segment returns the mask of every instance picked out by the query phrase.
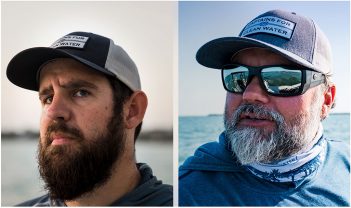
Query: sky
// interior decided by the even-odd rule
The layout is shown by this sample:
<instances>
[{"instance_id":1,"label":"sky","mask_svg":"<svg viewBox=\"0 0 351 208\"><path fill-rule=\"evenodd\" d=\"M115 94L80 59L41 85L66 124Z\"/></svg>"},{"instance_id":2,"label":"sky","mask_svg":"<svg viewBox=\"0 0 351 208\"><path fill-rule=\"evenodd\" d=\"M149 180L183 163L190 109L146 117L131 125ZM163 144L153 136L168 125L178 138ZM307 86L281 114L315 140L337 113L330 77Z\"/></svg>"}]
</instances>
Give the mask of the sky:
<instances>
[{"instance_id":1,"label":"sky","mask_svg":"<svg viewBox=\"0 0 351 208\"><path fill-rule=\"evenodd\" d=\"M41 108L37 92L19 88L8 81L5 74L7 65L12 57L24 49L41 46L47 47L62 36L74 31L84 31L91 32L111 38L127 52L137 65L141 79L142 88L148 97L148 107L143 124L144 130L165 129L171 129L173 120L173 73L176 60L177 16L177 2L172 2L50 2L1 2L1 35L2 39L1 52L1 77L2 103L1 107L2 117L2 131L38 130Z\"/></svg>"},{"instance_id":2,"label":"sky","mask_svg":"<svg viewBox=\"0 0 351 208\"><path fill-rule=\"evenodd\" d=\"M226 93L222 85L220 70L207 68L197 63L195 59L195 55L197 51L202 45L211 40L222 37L237 36L243 27L249 22L257 16L267 11L275 9L280 9L294 12L308 17L314 20L328 37L332 47L333 55L334 76L333 80L336 85L336 107L331 112L350 112L350 10L350 6L348 2L315 2L297 1L293 2L263 1L258 2L254 1L242 2L238 1L230 2L180 2L179 7L179 50L178 54L179 62L179 115L198 115L219 114L223 113Z\"/></svg>"}]
</instances>

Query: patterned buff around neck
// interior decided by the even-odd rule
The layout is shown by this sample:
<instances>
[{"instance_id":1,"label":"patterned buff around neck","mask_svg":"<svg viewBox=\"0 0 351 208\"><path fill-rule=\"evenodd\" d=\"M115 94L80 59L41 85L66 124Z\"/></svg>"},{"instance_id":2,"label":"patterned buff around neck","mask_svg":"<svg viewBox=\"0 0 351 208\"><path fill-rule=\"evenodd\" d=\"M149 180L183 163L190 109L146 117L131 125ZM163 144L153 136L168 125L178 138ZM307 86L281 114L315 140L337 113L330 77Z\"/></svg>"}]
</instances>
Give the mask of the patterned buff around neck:
<instances>
[{"instance_id":1,"label":"patterned buff around neck","mask_svg":"<svg viewBox=\"0 0 351 208\"><path fill-rule=\"evenodd\" d=\"M316 141L311 149L307 151L299 153L279 162L275 163L268 164L258 163L254 163L246 166L247 169L253 174L263 179L268 180L274 182L294 182L302 180L310 175L316 171L323 162L325 158L326 146L326 139L322 136L323 130L322 124L320 125L316 136L314 140Z\"/></svg>"}]
</instances>

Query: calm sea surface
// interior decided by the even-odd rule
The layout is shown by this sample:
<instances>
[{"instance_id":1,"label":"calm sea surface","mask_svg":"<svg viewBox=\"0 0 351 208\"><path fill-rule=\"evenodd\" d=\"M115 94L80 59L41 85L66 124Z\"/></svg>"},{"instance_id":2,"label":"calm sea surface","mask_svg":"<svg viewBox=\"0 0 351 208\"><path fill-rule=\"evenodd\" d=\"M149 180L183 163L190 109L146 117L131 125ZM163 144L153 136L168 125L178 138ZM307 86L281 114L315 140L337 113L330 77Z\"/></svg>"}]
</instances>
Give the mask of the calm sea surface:
<instances>
[{"instance_id":1,"label":"calm sea surface","mask_svg":"<svg viewBox=\"0 0 351 208\"><path fill-rule=\"evenodd\" d=\"M183 163L185 159L193 154L197 147L205 143L213 141L217 141L219 134L223 131L224 127L223 122L223 116L220 115L216 116L189 116L179 117L179 166ZM350 136L350 114L331 114L323 123L324 131L324 135L330 138L340 139L349 142Z\"/></svg>"},{"instance_id":2,"label":"calm sea surface","mask_svg":"<svg viewBox=\"0 0 351 208\"><path fill-rule=\"evenodd\" d=\"M43 182L39 179L39 175L36 160L36 155L37 141L23 138L11 140L2 140L1 145L1 206L11 206L32 198L40 196L44 194L43 186ZM165 183L169 184L173 184L173 148L171 142L160 143L156 142L137 141L136 152L137 161L145 162L151 166L155 175Z\"/></svg>"}]
</instances>

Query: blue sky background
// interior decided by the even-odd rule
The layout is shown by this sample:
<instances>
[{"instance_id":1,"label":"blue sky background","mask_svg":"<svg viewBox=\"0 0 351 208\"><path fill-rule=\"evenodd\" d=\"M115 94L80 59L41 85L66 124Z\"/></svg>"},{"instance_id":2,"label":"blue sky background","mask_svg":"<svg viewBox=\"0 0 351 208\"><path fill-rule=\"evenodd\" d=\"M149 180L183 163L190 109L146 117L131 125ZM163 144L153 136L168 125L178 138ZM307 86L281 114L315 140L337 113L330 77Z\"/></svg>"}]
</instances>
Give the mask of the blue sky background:
<instances>
[{"instance_id":1,"label":"blue sky background","mask_svg":"<svg viewBox=\"0 0 351 208\"><path fill-rule=\"evenodd\" d=\"M323 1L319 2L315 1L311 2L300 1L290 2L276 2L253 1L247 2L236 1L234 2L180 2L179 7L179 115L206 115L212 113L223 113L225 97L226 93L222 85L219 70L212 69L204 67L196 62L195 55L198 49L205 43L219 37L237 36L241 30L247 23L260 14L273 9L281 9L295 12L313 19L320 27L329 39L333 51L334 69L334 75L333 80L337 86L337 104L333 112L350 112L350 7L349 2L329 2Z\"/></svg>"}]
</instances>

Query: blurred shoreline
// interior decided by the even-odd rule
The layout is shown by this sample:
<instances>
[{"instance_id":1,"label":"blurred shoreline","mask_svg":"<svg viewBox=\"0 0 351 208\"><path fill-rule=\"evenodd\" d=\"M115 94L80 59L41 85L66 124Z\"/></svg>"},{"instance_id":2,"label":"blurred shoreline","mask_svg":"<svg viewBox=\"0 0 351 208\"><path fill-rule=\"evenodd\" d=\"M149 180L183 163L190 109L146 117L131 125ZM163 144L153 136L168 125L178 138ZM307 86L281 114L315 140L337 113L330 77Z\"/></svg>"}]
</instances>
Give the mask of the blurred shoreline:
<instances>
[{"instance_id":1,"label":"blurred shoreline","mask_svg":"<svg viewBox=\"0 0 351 208\"><path fill-rule=\"evenodd\" d=\"M146 130L144 131L142 130L139 136L137 141L143 141L168 142L172 142L173 140L173 131L171 130L165 130L161 129L163 130ZM3 140L24 139L22 138L31 139L38 139L39 135L39 131L35 131L27 130L22 132L6 131L2 131L1 134L1 139Z\"/></svg>"}]
</instances>

